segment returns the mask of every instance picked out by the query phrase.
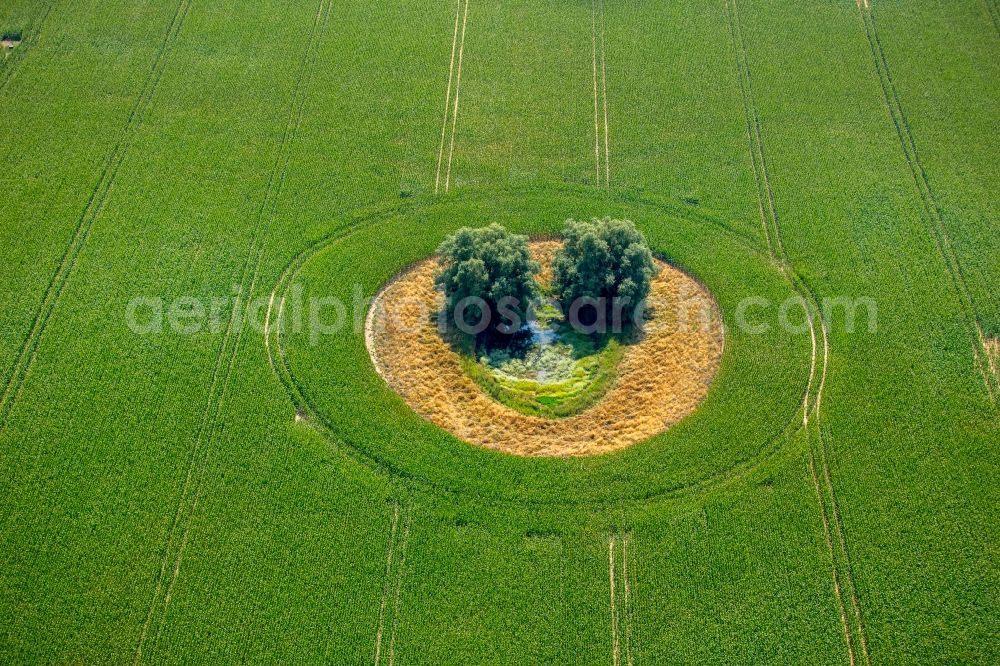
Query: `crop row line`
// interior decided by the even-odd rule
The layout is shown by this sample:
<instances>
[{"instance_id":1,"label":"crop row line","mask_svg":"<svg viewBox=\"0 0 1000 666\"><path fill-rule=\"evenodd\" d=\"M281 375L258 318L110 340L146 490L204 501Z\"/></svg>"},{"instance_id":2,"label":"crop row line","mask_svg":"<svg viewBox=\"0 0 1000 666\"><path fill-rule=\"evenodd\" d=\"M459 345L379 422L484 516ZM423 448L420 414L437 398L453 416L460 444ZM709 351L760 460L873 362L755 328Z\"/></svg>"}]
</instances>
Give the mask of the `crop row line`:
<instances>
[{"instance_id":1,"label":"crop row line","mask_svg":"<svg viewBox=\"0 0 1000 666\"><path fill-rule=\"evenodd\" d=\"M800 296L806 309L812 347L809 374L803 396L802 415L803 427L807 426L811 415L817 412L821 401L823 380L817 381L819 354L816 321L819 320L824 350L828 350L829 345L826 327L814 292L796 272L792 266L785 249L770 174L759 112L756 105L745 40L740 19L738 0L724 0L736 60L737 74L743 105L751 165L755 181L761 225L768 253L781 271L785 279ZM828 358L828 353L824 353L823 359ZM826 370L824 366L822 373L824 378Z\"/></svg>"},{"instance_id":2,"label":"crop row line","mask_svg":"<svg viewBox=\"0 0 1000 666\"><path fill-rule=\"evenodd\" d=\"M740 91L744 105L744 113L752 168L754 173L758 196L758 208L767 249L772 258L784 261L784 249L781 243L781 237L774 197L767 168L759 114L755 103L751 76L747 60L747 50L739 16L738 0L725 0L724 4L734 47Z\"/></svg>"},{"instance_id":3,"label":"crop row line","mask_svg":"<svg viewBox=\"0 0 1000 666\"><path fill-rule=\"evenodd\" d=\"M441 189L441 175L444 158L446 139L450 122L450 137L443 188L446 193L450 189L451 175L455 144L459 106L459 97L464 56L464 48L469 6L469 0L464 0L464 12L463 8L463 0L456 0L455 20L444 112L435 179L435 194ZM454 97L451 96L454 79ZM456 63L456 49L457 51L457 66Z\"/></svg>"},{"instance_id":4,"label":"crop row line","mask_svg":"<svg viewBox=\"0 0 1000 666\"><path fill-rule=\"evenodd\" d=\"M979 320L975 303L968 286L946 225L938 198L929 180L909 123L900 99L878 31L873 12L866 4L860 11L865 33L874 61L881 87L885 106L896 133L915 188L921 203L923 215L938 252L943 260L966 316L967 329L972 341L974 362L987 384L987 392L993 397L984 363L987 356L987 352L978 333Z\"/></svg>"},{"instance_id":5,"label":"crop row line","mask_svg":"<svg viewBox=\"0 0 1000 666\"><path fill-rule=\"evenodd\" d=\"M606 56L606 37L604 0L592 0L592 65L595 139L594 143L596 184L600 186L610 187L609 121L607 91ZM603 169L602 166L602 143L603 145ZM603 128L601 120L603 114Z\"/></svg>"},{"instance_id":6,"label":"crop row line","mask_svg":"<svg viewBox=\"0 0 1000 666\"><path fill-rule=\"evenodd\" d=\"M397 502L393 507L393 512L390 523L390 532L386 547L386 565L383 580L374 647L374 666L382 666L384 653L386 666L393 666L395 657L395 646L401 608L401 594L406 571L407 550L412 522L412 509L403 509ZM386 630L388 633L388 646L384 647ZM400 529L400 520L404 523Z\"/></svg>"},{"instance_id":7,"label":"crop row line","mask_svg":"<svg viewBox=\"0 0 1000 666\"><path fill-rule=\"evenodd\" d=\"M802 410L803 428L808 426L810 416L818 413L826 371L825 363L828 356L829 342L826 327L814 292L795 271L785 249L773 190L759 111L756 104L745 37L743 33L738 0L724 0L736 61L737 75L743 106L751 165L757 190L758 210L768 252L782 273L785 279L800 296L806 309L811 341L810 368L804 393ZM825 354L820 358L815 323L819 320ZM817 382L818 368L822 359L822 378Z\"/></svg>"},{"instance_id":8,"label":"crop row line","mask_svg":"<svg viewBox=\"0 0 1000 666\"><path fill-rule=\"evenodd\" d=\"M73 232L56 268L49 281L30 328L22 342L17 358L0 397L0 434L6 429L13 407L19 398L26 380L34 363L38 348L52 314L75 267L79 256L89 237L93 224L102 212L110 192L156 90L167 60L166 56L183 26L192 0L180 0L172 16L151 68L126 120L122 133L106 160L98 179L92 189L75 225Z\"/></svg>"},{"instance_id":9,"label":"crop row line","mask_svg":"<svg viewBox=\"0 0 1000 666\"><path fill-rule=\"evenodd\" d=\"M634 666L633 641L633 622L634 614L633 587L629 566L630 549L632 545L632 534L628 531L610 533L608 539L608 557L612 648L612 666L621 666L622 662L627 666Z\"/></svg>"},{"instance_id":10,"label":"crop row line","mask_svg":"<svg viewBox=\"0 0 1000 666\"><path fill-rule=\"evenodd\" d=\"M9 83L12 79L15 71L26 56L29 44L35 43L51 12L59 0L51 0L46 6L41 16L37 22L31 24L31 34L24 38L25 42L18 47L18 51L11 55L0 63L4 65L0 70L0 93L3 93Z\"/></svg>"},{"instance_id":11,"label":"crop row line","mask_svg":"<svg viewBox=\"0 0 1000 666\"><path fill-rule=\"evenodd\" d=\"M809 374L802 407L803 419L802 429L808 438L814 430L817 438L821 437L820 410L829 364L830 346L827 325L813 290L794 270L785 250L768 165L760 118L752 86L747 47L741 24L738 0L724 0L736 57L737 70L744 107L752 168L757 186L759 214L769 252L778 263L787 280L800 295L807 312L812 347ZM852 666L856 663L856 644L860 645L865 663L870 664L864 626L843 526L824 443L818 451L810 445L808 464L817 495L825 539L830 553L833 588L842 623L849 660ZM846 610L848 601L852 610L850 620ZM847 603L842 587L847 587ZM817 464L823 473L816 475ZM818 322L820 336L817 336L816 322ZM810 429L810 416L815 418ZM822 351L818 348L821 335Z\"/></svg>"},{"instance_id":12,"label":"crop row line","mask_svg":"<svg viewBox=\"0 0 1000 666\"><path fill-rule=\"evenodd\" d=\"M823 477L821 486L828 497L829 502L821 501L822 506L829 509L826 522L833 527L833 534L841 569L844 573L845 589L852 611L851 618L852 630L860 647L865 664L870 666L871 660L863 616L855 582L852 560L845 534L845 527L834 485L831 477L829 459L829 445L825 431L821 424L817 421L814 431L815 437L811 438L811 443L818 451Z\"/></svg>"},{"instance_id":13,"label":"crop row line","mask_svg":"<svg viewBox=\"0 0 1000 666\"><path fill-rule=\"evenodd\" d=\"M831 570L837 608L848 651L848 658L850 666L854 666L857 662L851 628L844 602L844 596L836 563L837 560L831 534L830 523L827 513L826 499L816 472L815 454L810 448L810 455L807 460L807 464L815 489L817 500L820 506L824 538L832 564Z\"/></svg>"},{"instance_id":14,"label":"crop row line","mask_svg":"<svg viewBox=\"0 0 1000 666\"><path fill-rule=\"evenodd\" d=\"M386 547L386 563L377 623L373 660L376 665L380 664L382 639L384 633L386 609L388 600L390 596L390 584L395 555L400 509L399 504L394 504L390 524L390 531Z\"/></svg>"},{"instance_id":15,"label":"crop row line","mask_svg":"<svg viewBox=\"0 0 1000 666\"><path fill-rule=\"evenodd\" d=\"M458 41L462 0L456 0L455 18L448 79L444 109L439 149L435 179L435 194L439 191L441 172L449 118L451 106L451 94L455 64L455 60Z\"/></svg>"},{"instance_id":16,"label":"crop row line","mask_svg":"<svg viewBox=\"0 0 1000 666\"><path fill-rule=\"evenodd\" d=\"M245 325L237 324L243 304L251 300L259 278L266 247L265 242L287 174L290 157L290 149L304 117L309 79L316 61L319 37L328 22L332 0L320 0L293 89L287 120L256 217L246 258L241 271L239 288L213 370L208 396L193 443L189 450L184 480L165 546L152 597L133 657L133 663L138 664L142 660L143 649L154 621L158 624L154 647L165 625L174 587L178 579L196 508L201 497L204 478L200 473L212 444L221 429L220 418L229 388ZM175 541L179 541L172 566L168 568Z\"/></svg>"}]
</instances>

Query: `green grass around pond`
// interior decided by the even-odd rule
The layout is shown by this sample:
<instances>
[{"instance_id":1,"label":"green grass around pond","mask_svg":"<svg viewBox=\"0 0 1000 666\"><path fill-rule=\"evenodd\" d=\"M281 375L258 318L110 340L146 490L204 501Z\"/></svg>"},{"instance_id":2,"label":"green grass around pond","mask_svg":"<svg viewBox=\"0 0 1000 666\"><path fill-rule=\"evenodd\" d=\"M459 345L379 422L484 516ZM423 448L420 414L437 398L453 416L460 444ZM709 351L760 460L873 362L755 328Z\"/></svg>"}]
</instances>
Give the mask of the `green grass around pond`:
<instances>
[{"instance_id":1,"label":"green grass around pond","mask_svg":"<svg viewBox=\"0 0 1000 666\"><path fill-rule=\"evenodd\" d=\"M607 392L617 375L617 367L625 349L613 338L596 339L572 330L563 324L556 339L546 344L530 343L523 349L513 350L502 348L479 354L478 359L463 355L463 369L492 398L524 414L552 418L572 416L597 403Z\"/></svg>"},{"instance_id":2,"label":"green grass around pond","mask_svg":"<svg viewBox=\"0 0 1000 666\"><path fill-rule=\"evenodd\" d=\"M553 301L545 300L529 313L529 320L513 338L480 340L452 331L448 341L461 357L462 370L491 398L525 415L547 418L562 418L575 415L598 403L612 386L617 376L618 365L624 354L623 346L631 339L632 331L627 330L618 335L585 333L572 327ZM543 287L543 298L549 297L547 290Z\"/></svg>"}]
</instances>

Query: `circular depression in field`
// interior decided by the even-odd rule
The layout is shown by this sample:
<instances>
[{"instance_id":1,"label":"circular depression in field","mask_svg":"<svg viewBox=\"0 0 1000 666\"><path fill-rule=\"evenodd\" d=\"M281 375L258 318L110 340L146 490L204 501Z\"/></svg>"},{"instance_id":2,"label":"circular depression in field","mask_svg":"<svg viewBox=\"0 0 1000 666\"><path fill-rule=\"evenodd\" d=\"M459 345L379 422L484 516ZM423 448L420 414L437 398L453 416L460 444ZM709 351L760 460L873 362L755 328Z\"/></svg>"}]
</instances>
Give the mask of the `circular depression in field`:
<instances>
[{"instance_id":1,"label":"circular depression in field","mask_svg":"<svg viewBox=\"0 0 1000 666\"><path fill-rule=\"evenodd\" d=\"M468 361L441 334L434 316L442 308L443 296L433 285L438 263L434 257L415 263L381 289L369 309L366 325L366 344L376 370L417 414L466 442L510 454L525 456L580 456L607 453L641 442L663 431L690 414L705 397L721 358L724 342L721 314L706 288L679 269L657 259L658 274L652 279L647 318L642 335L621 346L621 354L606 393L582 412L561 418L548 418L522 413L488 395L463 367ZM530 246L533 257L541 262L544 276L560 242L535 240Z\"/></svg>"},{"instance_id":2,"label":"circular depression in field","mask_svg":"<svg viewBox=\"0 0 1000 666\"><path fill-rule=\"evenodd\" d=\"M329 443L363 463L415 487L473 501L531 504L591 505L644 500L710 486L745 473L784 448L801 417L802 398L808 380L811 349L809 335L792 335L781 325L778 307L760 307L761 302L778 304L796 294L747 227L746 231L686 207L580 187L541 184L525 190L463 190L445 197L407 199L392 207L343 215L289 263L272 290L266 351L291 400L288 422L301 415L294 427L318 433ZM368 352L364 332L369 303L393 277L433 255L443 238L460 227L499 223L514 232L536 237L558 235L566 218L608 217L631 219L644 232L656 256L698 282L714 298L725 325L725 345L718 370L697 407L667 429L634 444L601 455L517 456L474 445L419 415L379 374ZM288 302L333 298L348 305L347 324L328 335L313 337ZM749 311L752 329L739 325L740 306L748 300L756 305Z\"/></svg>"}]
</instances>

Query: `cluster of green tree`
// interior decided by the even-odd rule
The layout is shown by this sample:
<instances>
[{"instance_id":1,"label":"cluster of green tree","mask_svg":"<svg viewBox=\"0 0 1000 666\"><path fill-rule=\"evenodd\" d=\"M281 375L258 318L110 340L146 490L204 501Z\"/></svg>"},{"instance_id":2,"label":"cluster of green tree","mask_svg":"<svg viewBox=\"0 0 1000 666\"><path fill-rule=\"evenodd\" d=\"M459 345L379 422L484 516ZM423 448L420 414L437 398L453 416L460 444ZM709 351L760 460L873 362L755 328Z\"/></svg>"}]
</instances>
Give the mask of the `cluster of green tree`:
<instances>
[{"instance_id":1,"label":"cluster of green tree","mask_svg":"<svg viewBox=\"0 0 1000 666\"><path fill-rule=\"evenodd\" d=\"M563 233L564 244L553 260L552 293L570 322L588 326L617 326L639 321L655 270L652 254L644 237L631 221L606 218L586 221L567 220ZM444 312L448 322L465 332L477 335L494 331L509 333L516 331L525 319L533 302L541 293L535 279L541 267L531 259L527 236L513 234L499 224L480 228L463 228L447 238L438 249L442 267L436 278L436 286L446 294Z\"/></svg>"},{"instance_id":2,"label":"cluster of green tree","mask_svg":"<svg viewBox=\"0 0 1000 666\"><path fill-rule=\"evenodd\" d=\"M496 322L503 327L503 321L514 323L507 328L517 328L524 319L532 301L538 294L538 287L535 277L540 271L539 263L531 259L527 236L512 234L498 223L482 228L463 228L447 237L438 249L443 269L436 275L435 285L445 293L444 311L458 328L478 334L489 329L489 323Z\"/></svg>"},{"instance_id":3,"label":"cluster of green tree","mask_svg":"<svg viewBox=\"0 0 1000 666\"><path fill-rule=\"evenodd\" d=\"M597 323L616 324L615 317L620 317L623 322L632 323L643 314L640 305L648 296L651 278L656 273L652 254L644 237L631 221L606 218L583 221L568 220L563 231L564 245L553 260L553 290L569 319L575 319L574 310L582 317L591 316L590 321L605 320Z\"/></svg>"}]
</instances>

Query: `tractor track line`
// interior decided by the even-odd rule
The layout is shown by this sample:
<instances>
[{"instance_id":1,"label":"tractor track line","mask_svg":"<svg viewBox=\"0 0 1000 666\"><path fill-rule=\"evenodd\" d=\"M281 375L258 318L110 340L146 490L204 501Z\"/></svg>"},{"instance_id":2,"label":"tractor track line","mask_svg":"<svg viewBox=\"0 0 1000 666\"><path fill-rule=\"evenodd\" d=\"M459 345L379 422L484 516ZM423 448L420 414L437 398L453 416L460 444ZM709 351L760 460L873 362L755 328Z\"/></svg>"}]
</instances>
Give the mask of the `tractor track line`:
<instances>
[{"instance_id":1,"label":"tractor track line","mask_svg":"<svg viewBox=\"0 0 1000 666\"><path fill-rule=\"evenodd\" d=\"M617 536L613 533L608 536L608 555L610 602L611 624L612 652L612 666L620 666L621 659L620 650L619 620L616 596L616 568L615 553L617 541Z\"/></svg>"},{"instance_id":2,"label":"tractor track line","mask_svg":"<svg viewBox=\"0 0 1000 666\"><path fill-rule=\"evenodd\" d=\"M257 248L248 257L256 256L252 279L246 293L246 302L250 302L256 289L266 250L263 244L270 230L270 225L276 213L277 203L283 190L290 159L290 148L301 125L304 115L308 83L317 59L316 50L318 40L328 21L333 0L321 0L318 9L310 39L293 91L292 108L294 124L286 127L275 164L276 172L272 171L259 214L254 236ZM212 418L207 422L210 426L209 435L198 445L205 444L207 448L191 470L196 474L202 467L207 457L208 449L222 429L220 418L231 385L230 381L245 330L245 321L236 326L236 340L232 347L221 388ZM171 580L164 599L163 614L157 636L165 624L166 615L172 595L172 590L178 576L194 513L201 496L204 479L203 475L199 475L195 483L194 498L183 528L182 546L178 551ZM241 291L246 279L245 274L241 281ZM277 185L273 184L277 172Z\"/></svg>"},{"instance_id":3,"label":"tractor track line","mask_svg":"<svg viewBox=\"0 0 1000 666\"><path fill-rule=\"evenodd\" d=\"M928 223L928 230L942 259L966 316L966 321L972 344L974 363L980 364L979 371L983 373L981 365L985 350L976 330L979 322L975 301L971 294L947 228L938 198L929 180L907 117L899 96L878 31L873 13L867 3L862 8L859 4L859 11L868 43L871 51L883 96L884 105L896 132L902 152L923 209L923 216Z\"/></svg>"},{"instance_id":4,"label":"tractor track line","mask_svg":"<svg viewBox=\"0 0 1000 666\"><path fill-rule=\"evenodd\" d=\"M819 447L819 454L817 458L815 448L810 444L810 467L818 459L822 475L820 482L829 499L829 507L830 515L827 515L827 505L822 500L820 507L825 527L833 526L832 535L833 541L843 562L843 586L837 585L838 592L846 590L851 609L851 617L853 624L849 621L852 633L852 639L856 644L860 644L861 654L865 663L870 666L871 660L863 616L854 577L854 569L846 536L846 529L842 516L830 468L830 455L829 448L820 419L820 409L829 367L829 338L827 325L822 314L818 314L823 341L822 369L813 407L815 437ZM832 559L833 565L837 569L836 559Z\"/></svg>"},{"instance_id":5,"label":"tractor track line","mask_svg":"<svg viewBox=\"0 0 1000 666\"><path fill-rule=\"evenodd\" d=\"M819 316L823 342L823 351L822 370L814 404L814 411L816 420L819 421L822 398L824 393L828 370L830 365L829 354L830 351L828 326L823 316Z\"/></svg>"},{"instance_id":6,"label":"tractor track line","mask_svg":"<svg viewBox=\"0 0 1000 666\"><path fill-rule=\"evenodd\" d=\"M814 292L795 271L785 249L768 164L760 117L755 100L749 66L748 52L741 25L738 0L724 0L733 40L740 88L743 100L750 154L758 195L758 207L769 253L789 284L800 296L805 312L811 340L810 369L803 398L803 428L809 426L809 417L818 409L825 384L829 354L829 341L825 321ZM815 321L819 319L823 340L823 365L820 382L816 381L819 358ZM809 403L815 387L815 399L811 409Z\"/></svg>"},{"instance_id":7,"label":"tractor track line","mask_svg":"<svg viewBox=\"0 0 1000 666\"><path fill-rule=\"evenodd\" d=\"M811 344L810 367L808 380L802 409L803 411L803 428L807 428L809 424L809 417L810 413L809 406L809 398L814 380L816 375L817 357L817 340L811 312L808 315Z\"/></svg>"},{"instance_id":8,"label":"tractor track line","mask_svg":"<svg viewBox=\"0 0 1000 666\"><path fill-rule=\"evenodd\" d=\"M453 76L458 38L459 24L461 5L462 0L456 0L455 18L447 87L438 157L437 162L434 190L435 194L439 192L440 177L446 139L449 114L450 112L451 93L453 82Z\"/></svg>"},{"instance_id":9,"label":"tractor track line","mask_svg":"<svg viewBox=\"0 0 1000 666\"><path fill-rule=\"evenodd\" d=\"M400 507L397 502L393 507L393 511L390 523L390 530L386 545L386 562L375 639L373 663L378 666L381 660L382 643L385 625L387 601L390 595L390 584L394 560L400 511Z\"/></svg>"},{"instance_id":10,"label":"tractor track line","mask_svg":"<svg viewBox=\"0 0 1000 666\"><path fill-rule=\"evenodd\" d=\"M836 563L829 522L826 512L825 505L814 463L814 458L811 454L807 461L808 468L812 479L817 498L821 509L820 513L825 541L831 560L831 571L834 591L845 640L847 645L850 666L855 666L856 660L852 636L850 630Z\"/></svg>"},{"instance_id":11,"label":"tractor track line","mask_svg":"<svg viewBox=\"0 0 1000 666\"><path fill-rule=\"evenodd\" d=\"M566 580L566 537L561 534L558 537L559 550L558 555L559 597L559 619L568 618L568 609L565 580ZM559 641L559 654L561 663L568 663L569 659L567 652L566 640Z\"/></svg>"},{"instance_id":12,"label":"tractor track line","mask_svg":"<svg viewBox=\"0 0 1000 666\"><path fill-rule=\"evenodd\" d=\"M594 102L595 151L596 183L598 187L610 188L610 177L609 118L607 92L605 18L603 0L592 0L592 67ZM602 155L603 146L603 166L601 162Z\"/></svg>"},{"instance_id":13,"label":"tractor track line","mask_svg":"<svg viewBox=\"0 0 1000 666\"><path fill-rule=\"evenodd\" d=\"M413 519L413 507L403 508L398 502L394 504L389 536L386 547L386 565L383 581L374 647L373 663L377 666L381 666L386 632L388 628L388 646L385 650L385 666L393 666L395 659L395 647L398 630L402 591L404 581L408 545ZM404 524L400 528L400 520Z\"/></svg>"},{"instance_id":14,"label":"tractor track line","mask_svg":"<svg viewBox=\"0 0 1000 666\"><path fill-rule=\"evenodd\" d=\"M829 367L829 334L824 315L811 288L795 273L784 247L763 138L761 121L755 100L749 68L749 58L740 18L738 0L725 0L726 7L734 42L750 141L751 160L758 185L759 206L769 249L781 265L786 277L802 298L809 326L812 347L809 378L803 404L803 429L809 438L809 415L813 414L817 438L822 437L819 415ZM825 447L825 442L821 442L821 454L818 459L814 448L810 446L809 467L817 494L825 538L830 555L834 589L845 635L849 660L852 666L856 663L856 642L861 644L863 657L870 664L867 641L846 538ZM841 582L842 576L847 584L853 616L857 623L855 637L848 619ZM817 460L822 468L823 484L830 499L833 520L829 517L816 471ZM820 363L815 321L818 320L822 337L822 368L816 383L817 367ZM845 570L841 577L833 541L844 560ZM809 403L814 384L816 388L811 410ZM836 523L836 529L831 532L830 523Z\"/></svg>"},{"instance_id":15,"label":"tractor track line","mask_svg":"<svg viewBox=\"0 0 1000 666\"><path fill-rule=\"evenodd\" d=\"M754 127L751 118L752 111L749 101L748 80L743 59L745 55L740 39L736 32L736 26L729 0L724 0L724 6L734 52L741 96L744 108L744 117L752 169L758 194L757 200L762 231L769 255L774 258L775 254L768 222L768 213L764 207L766 197L760 192L763 185L759 176L754 136Z\"/></svg>"},{"instance_id":16,"label":"tractor track line","mask_svg":"<svg viewBox=\"0 0 1000 666\"><path fill-rule=\"evenodd\" d=\"M807 426L810 412L809 402L815 382L817 362L817 348L813 310L819 311L812 294L801 282L795 274L785 253L767 162L760 120L754 97L749 68L746 44L742 31L737 0L723 0L734 50L739 84L743 105L750 159L758 197L758 210L765 241L769 255L778 266L787 282L802 298L807 317L812 346L809 374L803 396L802 412L803 426Z\"/></svg>"},{"instance_id":17,"label":"tractor track line","mask_svg":"<svg viewBox=\"0 0 1000 666\"><path fill-rule=\"evenodd\" d=\"M238 292L214 368L207 401L194 442L188 455L185 477L175 514L170 527L154 591L136 647L133 664L141 662L143 648L155 615L167 570L171 550L179 529L181 545L176 555L164 597L157 637L162 633L174 586L177 580L195 509L201 496L203 479L198 473L207 457L207 449L221 428L219 421L245 328L241 315L243 303L251 300L259 276L264 254L263 242L268 232L285 179L290 158L289 149L301 124L304 114L307 84L317 56L315 52L320 33L328 21L331 4L328 0L320 0L292 94L288 118L258 211L249 252L242 268ZM251 283L243 296L249 277ZM230 345L235 330L235 341Z\"/></svg>"},{"instance_id":18,"label":"tractor track line","mask_svg":"<svg viewBox=\"0 0 1000 666\"><path fill-rule=\"evenodd\" d=\"M605 37L606 33L604 19L604 0L599 0L601 7L601 91L602 103L604 107L604 186L610 188L611 186L611 152L610 143L608 137L608 74L607 61L608 49Z\"/></svg>"},{"instance_id":19,"label":"tractor track line","mask_svg":"<svg viewBox=\"0 0 1000 666\"><path fill-rule=\"evenodd\" d=\"M977 364L980 368L981 373L992 403L995 403L996 392L1000 390L1000 369L997 364L1000 360L1000 340L993 338L988 338L981 325L977 323L977 332L980 348L975 350Z\"/></svg>"},{"instance_id":20,"label":"tractor track line","mask_svg":"<svg viewBox=\"0 0 1000 666\"><path fill-rule=\"evenodd\" d=\"M7 86L12 79L15 72L29 53L23 53L15 56L12 61L0 70L0 95L4 92ZM47 5L45 10L34 29L35 34L40 34L51 12L58 3L59 0L53 0ZM18 48L27 48L20 45ZM33 43L27 46L33 47ZM32 49L28 48L29 52Z\"/></svg>"},{"instance_id":21,"label":"tractor track line","mask_svg":"<svg viewBox=\"0 0 1000 666\"><path fill-rule=\"evenodd\" d=\"M776 206L762 133L762 126L758 109L755 102L755 97L745 37L743 32L738 0L727 0L726 4L729 9L730 26L736 42L737 56L737 63L741 76L741 89L747 114L746 120L751 148L751 157L758 183L759 206L766 214L763 222L767 236L768 247L777 260L785 264L789 263L783 244Z\"/></svg>"},{"instance_id":22,"label":"tractor track line","mask_svg":"<svg viewBox=\"0 0 1000 666\"><path fill-rule=\"evenodd\" d=\"M469 5L469 0L465 0L458 54L458 58L452 116L452 123L450 143L445 183L445 193L450 190L451 175L457 128L457 121L459 106L459 96L464 57L464 48Z\"/></svg>"},{"instance_id":23,"label":"tractor track line","mask_svg":"<svg viewBox=\"0 0 1000 666\"><path fill-rule=\"evenodd\" d=\"M629 558L629 547L632 543L632 532L626 532L622 538L622 564L621 571L623 592L624 618L624 641L626 661L626 666L634 666L633 645L633 619L634 613L632 585L628 568Z\"/></svg>"},{"instance_id":24,"label":"tractor track line","mask_svg":"<svg viewBox=\"0 0 1000 666\"><path fill-rule=\"evenodd\" d=\"M857 638L860 644L865 663L870 665L871 661L864 621L854 581L853 567L847 542L844 535L845 529L829 467L827 443L822 426L817 422L817 434L825 483L829 494L832 511L832 523L834 530L834 535L844 561L846 569L844 578L846 583L847 591L856 625Z\"/></svg>"},{"instance_id":25,"label":"tractor track line","mask_svg":"<svg viewBox=\"0 0 1000 666\"><path fill-rule=\"evenodd\" d=\"M5 431L13 408L20 396L37 354L38 348L52 314L74 269L94 223L103 210L110 192L158 86L172 45L183 26L192 0L180 0L172 16L151 68L130 111L120 137L107 158L97 181L92 189L77 221L72 235L48 284L29 331L23 341L17 358L0 398L0 435Z\"/></svg>"},{"instance_id":26,"label":"tractor track line","mask_svg":"<svg viewBox=\"0 0 1000 666\"><path fill-rule=\"evenodd\" d=\"M632 638L632 628L633 604L632 585L629 576L628 560L629 548L632 542L631 532L624 530L613 530L608 537L608 556L612 651L612 666L634 666ZM616 551L620 548L620 554Z\"/></svg>"},{"instance_id":27,"label":"tractor track line","mask_svg":"<svg viewBox=\"0 0 1000 666\"><path fill-rule=\"evenodd\" d=\"M413 513L412 508L407 511L406 523L399 546L400 558L396 568L395 577L396 581L392 608L393 612L392 626L390 633L387 666L393 666L395 658L395 646L399 623L402 589L406 572L406 563L409 538L412 525Z\"/></svg>"},{"instance_id":28,"label":"tractor track line","mask_svg":"<svg viewBox=\"0 0 1000 666\"><path fill-rule=\"evenodd\" d=\"M592 66L593 88L594 110L594 143L595 165L595 182L599 187L601 183L600 127L599 94L597 58L597 23L596 14L597 0L592 0Z\"/></svg>"},{"instance_id":29,"label":"tractor track line","mask_svg":"<svg viewBox=\"0 0 1000 666\"><path fill-rule=\"evenodd\" d=\"M221 367L225 356L224 351L228 345L228 332L234 326L232 322L239 314L238 302L234 302L234 306L227 329L227 335L217 357L209 389L209 399L199 421L199 428L195 445L190 449L186 463L186 474L177 505L168 533L168 538L164 544L160 567L157 574L153 597L149 605L133 658L133 664L138 664L141 659L143 646L151 624L156 605L163 587L170 554L178 525L181 521L184 511L185 499L188 494L198 450L207 421L211 413L211 406L214 402L211 397L215 394Z\"/></svg>"}]
</instances>

